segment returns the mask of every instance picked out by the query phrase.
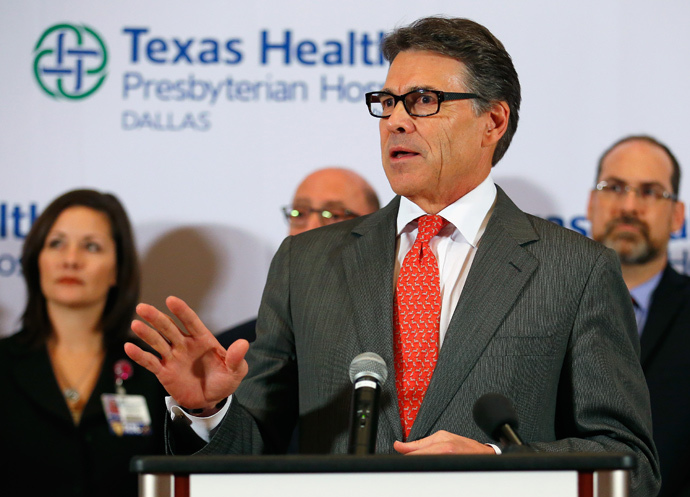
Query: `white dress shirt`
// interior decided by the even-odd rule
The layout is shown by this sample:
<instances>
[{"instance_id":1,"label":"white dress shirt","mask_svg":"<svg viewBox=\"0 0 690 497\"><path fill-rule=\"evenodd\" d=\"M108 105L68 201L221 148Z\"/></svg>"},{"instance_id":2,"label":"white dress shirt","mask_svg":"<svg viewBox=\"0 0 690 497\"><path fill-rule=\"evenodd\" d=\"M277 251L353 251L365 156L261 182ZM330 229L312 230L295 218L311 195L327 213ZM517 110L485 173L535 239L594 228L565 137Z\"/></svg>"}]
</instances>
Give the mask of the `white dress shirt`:
<instances>
[{"instance_id":1,"label":"white dress shirt","mask_svg":"<svg viewBox=\"0 0 690 497\"><path fill-rule=\"evenodd\" d=\"M464 196L442 210L437 214L450 222L428 243L437 259L440 275L441 308L439 346L441 346L451 318L458 302L478 246L491 214L496 197L496 188L490 174L481 184ZM406 198L402 196L397 219L397 257L393 283L397 283L400 268L406 255L414 243L417 235L418 218L426 214L421 208Z\"/></svg>"}]
</instances>

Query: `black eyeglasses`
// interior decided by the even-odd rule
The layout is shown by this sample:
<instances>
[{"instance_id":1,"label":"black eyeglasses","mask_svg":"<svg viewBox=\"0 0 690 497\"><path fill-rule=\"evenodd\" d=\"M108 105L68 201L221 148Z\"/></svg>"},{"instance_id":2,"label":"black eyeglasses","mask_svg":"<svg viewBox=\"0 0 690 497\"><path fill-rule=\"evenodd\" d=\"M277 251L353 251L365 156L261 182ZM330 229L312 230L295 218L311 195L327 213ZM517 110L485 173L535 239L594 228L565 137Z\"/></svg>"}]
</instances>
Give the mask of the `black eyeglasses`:
<instances>
[{"instance_id":1,"label":"black eyeglasses","mask_svg":"<svg viewBox=\"0 0 690 497\"><path fill-rule=\"evenodd\" d=\"M425 89L418 89L406 93L402 95L397 95L387 92L382 91L376 92L369 92L365 94L365 100L371 115L378 118L388 118L393 112L398 102L402 101L406 111L410 116L419 117L426 117L439 113L442 101L448 101L482 98L478 95L473 93L456 93Z\"/></svg>"},{"instance_id":2,"label":"black eyeglasses","mask_svg":"<svg viewBox=\"0 0 690 497\"><path fill-rule=\"evenodd\" d=\"M634 192L639 199L645 203L652 203L664 199L676 201L678 196L664 189L661 185L655 184L643 184L638 187L622 182L614 181L601 181L595 186L595 190L619 199L624 198L630 191Z\"/></svg>"},{"instance_id":3,"label":"black eyeglasses","mask_svg":"<svg viewBox=\"0 0 690 497\"><path fill-rule=\"evenodd\" d=\"M290 226L298 227L302 227L306 225L309 217L312 213L316 213L322 226L335 223L349 219L359 217L359 214L353 212L347 209L315 209L310 207L296 206L286 206L281 208Z\"/></svg>"}]
</instances>

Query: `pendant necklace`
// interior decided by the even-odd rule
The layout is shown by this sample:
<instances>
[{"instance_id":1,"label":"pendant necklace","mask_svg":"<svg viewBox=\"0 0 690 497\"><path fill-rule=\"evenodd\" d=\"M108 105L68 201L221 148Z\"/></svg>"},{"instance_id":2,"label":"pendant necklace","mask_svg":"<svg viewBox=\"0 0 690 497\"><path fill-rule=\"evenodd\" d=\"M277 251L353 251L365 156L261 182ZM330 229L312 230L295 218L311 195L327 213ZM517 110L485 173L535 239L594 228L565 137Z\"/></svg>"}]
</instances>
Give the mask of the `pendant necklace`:
<instances>
[{"instance_id":1,"label":"pendant necklace","mask_svg":"<svg viewBox=\"0 0 690 497\"><path fill-rule=\"evenodd\" d=\"M55 357L55 352L54 347L49 347L49 353L57 379L59 384L66 386L61 392L68 403L75 404L81 400L81 395L79 391L87 379L90 373L99 366L103 356L103 352L101 351L94 355L94 360L83 372L76 382L70 384L67 380L66 376L62 373Z\"/></svg>"}]
</instances>

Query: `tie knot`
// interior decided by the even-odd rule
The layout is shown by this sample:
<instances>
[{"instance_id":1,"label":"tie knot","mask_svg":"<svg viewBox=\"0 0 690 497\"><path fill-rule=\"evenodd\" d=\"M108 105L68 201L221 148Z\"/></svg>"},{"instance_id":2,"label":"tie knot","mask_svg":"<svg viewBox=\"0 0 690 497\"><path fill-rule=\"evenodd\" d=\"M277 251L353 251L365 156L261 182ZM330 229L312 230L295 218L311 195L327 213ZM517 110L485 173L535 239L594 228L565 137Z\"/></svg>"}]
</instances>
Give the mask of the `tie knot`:
<instances>
[{"instance_id":1,"label":"tie knot","mask_svg":"<svg viewBox=\"0 0 690 497\"><path fill-rule=\"evenodd\" d=\"M437 235L447 222L447 221L440 216L436 215L426 215L419 218L418 225L418 230L417 241L421 243L428 243L433 237Z\"/></svg>"}]
</instances>

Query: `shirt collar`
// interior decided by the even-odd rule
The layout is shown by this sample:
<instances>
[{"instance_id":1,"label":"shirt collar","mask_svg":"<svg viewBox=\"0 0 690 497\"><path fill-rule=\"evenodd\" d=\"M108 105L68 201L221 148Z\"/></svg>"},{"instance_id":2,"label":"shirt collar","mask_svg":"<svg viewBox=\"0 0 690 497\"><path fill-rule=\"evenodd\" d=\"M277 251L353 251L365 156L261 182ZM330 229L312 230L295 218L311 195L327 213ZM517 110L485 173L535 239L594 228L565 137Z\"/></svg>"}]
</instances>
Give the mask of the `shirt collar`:
<instances>
[{"instance_id":1,"label":"shirt collar","mask_svg":"<svg viewBox=\"0 0 690 497\"><path fill-rule=\"evenodd\" d=\"M631 289L630 294L640 308L646 312L649 308L652 295L659 283L663 273L663 270L662 270L645 282Z\"/></svg>"},{"instance_id":2,"label":"shirt collar","mask_svg":"<svg viewBox=\"0 0 690 497\"><path fill-rule=\"evenodd\" d=\"M478 242L478 234L483 223L495 200L497 191L490 173L485 180L474 189L442 210L437 214L445 219L456 228L469 244L475 247ZM417 205L405 197L402 196L397 217L397 235L399 236L403 231L415 229L417 224L410 225L415 219L427 214Z\"/></svg>"}]
</instances>

